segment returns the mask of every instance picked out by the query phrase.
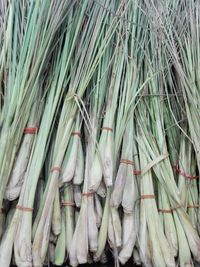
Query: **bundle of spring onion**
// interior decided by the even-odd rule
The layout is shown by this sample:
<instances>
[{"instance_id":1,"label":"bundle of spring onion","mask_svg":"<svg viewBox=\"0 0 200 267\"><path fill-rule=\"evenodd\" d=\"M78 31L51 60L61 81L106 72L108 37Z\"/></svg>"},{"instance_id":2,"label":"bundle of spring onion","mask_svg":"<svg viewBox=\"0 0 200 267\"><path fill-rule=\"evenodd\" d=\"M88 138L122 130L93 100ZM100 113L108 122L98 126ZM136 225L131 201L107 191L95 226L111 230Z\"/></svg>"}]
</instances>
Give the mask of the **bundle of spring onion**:
<instances>
[{"instance_id":1,"label":"bundle of spring onion","mask_svg":"<svg viewBox=\"0 0 200 267\"><path fill-rule=\"evenodd\" d=\"M200 25L200 2L193 0L169 0L165 1L155 0L76 0L42 0L2 0L0 6L0 266L8 267L12 264L22 267L39 267L52 264L60 266L66 263L72 266L87 263L106 262L111 259L113 265L118 266L130 261L134 264L150 267L191 267L200 265L200 217L199 198L200 145L199 141L200 123L199 105L200 97L199 87Z\"/></svg>"}]
</instances>

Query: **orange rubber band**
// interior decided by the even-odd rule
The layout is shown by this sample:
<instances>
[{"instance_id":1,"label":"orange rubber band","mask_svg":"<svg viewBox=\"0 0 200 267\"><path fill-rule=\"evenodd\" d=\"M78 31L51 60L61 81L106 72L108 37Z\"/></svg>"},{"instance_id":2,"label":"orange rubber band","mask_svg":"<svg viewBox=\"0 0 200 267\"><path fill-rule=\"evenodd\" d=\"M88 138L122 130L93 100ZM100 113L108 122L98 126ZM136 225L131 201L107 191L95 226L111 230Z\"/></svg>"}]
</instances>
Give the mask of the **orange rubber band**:
<instances>
[{"instance_id":1,"label":"orange rubber band","mask_svg":"<svg viewBox=\"0 0 200 267\"><path fill-rule=\"evenodd\" d=\"M113 129L108 127L103 127L100 129L109 131L113 132Z\"/></svg>"},{"instance_id":2,"label":"orange rubber band","mask_svg":"<svg viewBox=\"0 0 200 267\"><path fill-rule=\"evenodd\" d=\"M141 174L141 170L133 170L133 174L136 175L140 175Z\"/></svg>"},{"instance_id":3,"label":"orange rubber band","mask_svg":"<svg viewBox=\"0 0 200 267\"><path fill-rule=\"evenodd\" d=\"M72 136L76 136L81 137L81 133L79 132L72 132Z\"/></svg>"},{"instance_id":4,"label":"orange rubber band","mask_svg":"<svg viewBox=\"0 0 200 267\"><path fill-rule=\"evenodd\" d=\"M75 204L74 202L67 201L69 202L62 202L61 205L65 207L70 206L72 207L76 205Z\"/></svg>"},{"instance_id":5,"label":"orange rubber band","mask_svg":"<svg viewBox=\"0 0 200 267\"><path fill-rule=\"evenodd\" d=\"M199 208L199 205L197 204L193 204L195 205L191 204L186 207L188 208Z\"/></svg>"},{"instance_id":6,"label":"orange rubber band","mask_svg":"<svg viewBox=\"0 0 200 267\"><path fill-rule=\"evenodd\" d=\"M93 192L85 192L87 193L82 193L83 198L85 195L85 197L89 197L93 196Z\"/></svg>"},{"instance_id":7,"label":"orange rubber band","mask_svg":"<svg viewBox=\"0 0 200 267\"><path fill-rule=\"evenodd\" d=\"M121 158L120 163L123 163L128 165L132 165L133 167L134 163L134 162L126 159L122 159Z\"/></svg>"},{"instance_id":8,"label":"orange rubber band","mask_svg":"<svg viewBox=\"0 0 200 267\"><path fill-rule=\"evenodd\" d=\"M56 166L52 168L51 171L51 172L58 171L56 172L61 172L61 168L57 166Z\"/></svg>"},{"instance_id":9,"label":"orange rubber band","mask_svg":"<svg viewBox=\"0 0 200 267\"><path fill-rule=\"evenodd\" d=\"M38 128L36 127L28 127L24 128L24 133L27 134L36 134L38 132Z\"/></svg>"},{"instance_id":10,"label":"orange rubber band","mask_svg":"<svg viewBox=\"0 0 200 267\"><path fill-rule=\"evenodd\" d=\"M155 199L155 195L141 195L141 199Z\"/></svg>"},{"instance_id":11,"label":"orange rubber band","mask_svg":"<svg viewBox=\"0 0 200 267\"><path fill-rule=\"evenodd\" d=\"M165 213L172 213L172 210L170 209L159 209L158 212Z\"/></svg>"},{"instance_id":12,"label":"orange rubber band","mask_svg":"<svg viewBox=\"0 0 200 267\"><path fill-rule=\"evenodd\" d=\"M33 210L33 208L25 207L18 205L17 204L16 209L17 209L21 211L32 212Z\"/></svg>"}]
</instances>

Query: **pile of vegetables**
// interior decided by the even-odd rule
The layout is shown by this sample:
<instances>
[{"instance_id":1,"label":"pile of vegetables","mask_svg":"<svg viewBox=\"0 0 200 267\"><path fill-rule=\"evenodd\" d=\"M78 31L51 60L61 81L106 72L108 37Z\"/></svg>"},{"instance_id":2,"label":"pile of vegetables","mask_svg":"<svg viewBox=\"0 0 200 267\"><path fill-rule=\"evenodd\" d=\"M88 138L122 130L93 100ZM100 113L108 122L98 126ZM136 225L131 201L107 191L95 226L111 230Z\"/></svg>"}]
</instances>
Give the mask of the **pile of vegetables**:
<instances>
[{"instance_id":1,"label":"pile of vegetables","mask_svg":"<svg viewBox=\"0 0 200 267\"><path fill-rule=\"evenodd\" d=\"M0 266L9 267L11 263L21 267L41 267L45 264L54 264L60 266L66 263L75 266L86 263L99 262L106 263L111 255L116 267L131 260L135 264L150 267L192 267L200 262L200 186L199 182L200 156L200 2L193 0L97 0L1 0L0 6Z\"/></svg>"}]
</instances>

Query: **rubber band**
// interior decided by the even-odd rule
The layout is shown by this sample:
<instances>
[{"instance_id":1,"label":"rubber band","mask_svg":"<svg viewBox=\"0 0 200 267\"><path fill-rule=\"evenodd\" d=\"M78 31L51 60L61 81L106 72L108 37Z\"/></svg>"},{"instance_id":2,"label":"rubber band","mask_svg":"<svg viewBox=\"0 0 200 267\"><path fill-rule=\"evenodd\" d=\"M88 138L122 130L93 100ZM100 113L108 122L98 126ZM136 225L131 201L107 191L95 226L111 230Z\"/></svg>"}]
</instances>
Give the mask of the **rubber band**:
<instances>
[{"instance_id":1,"label":"rubber band","mask_svg":"<svg viewBox=\"0 0 200 267\"><path fill-rule=\"evenodd\" d=\"M176 210L183 207L182 205L178 205L177 207L170 209L159 209L158 211L162 213L171 213Z\"/></svg>"},{"instance_id":2,"label":"rubber band","mask_svg":"<svg viewBox=\"0 0 200 267\"><path fill-rule=\"evenodd\" d=\"M103 127L100 129L104 130L108 130L107 131L113 132L113 129L108 127Z\"/></svg>"},{"instance_id":3,"label":"rubber band","mask_svg":"<svg viewBox=\"0 0 200 267\"><path fill-rule=\"evenodd\" d=\"M36 134L38 132L38 128L36 127L28 127L24 128L24 133L27 134Z\"/></svg>"},{"instance_id":4,"label":"rubber band","mask_svg":"<svg viewBox=\"0 0 200 267\"><path fill-rule=\"evenodd\" d=\"M82 193L83 198L85 195L85 197L89 197L93 196L93 192L85 192L87 193Z\"/></svg>"},{"instance_id":5,"label":"rubber band","mask_svg":"<svg viewBox=\"0 0 200 267\"><path fill-rule=\"evenodd\" d=\"M21 211L32 212L34 209L33 208L25 207L18 205L17 204L16 209L17 209Z\"/></svg>"},{"instance_id":6,"label":"rubber band","mask_svg":"<svg viewBox=\"0 0 200 267\"><path fill-rule=\"evenodd\" d=\"M72 136L77 136L81 138L81 133L79 132L72 132Z\"/></svg>"},{"instance_id":7,"label":"rubber band","mask_svg":"<svg viewBox=\"0 0 200 267\"><path fill-rule=\"evenodd\" d=\"M199 208L199 205L197 204L192 205L194 204L192 204L190 204L186 207L189 208Z\"/></svg>"},{"instance_id":8,"label":"rubber band","mask_svg":"<svg viewBox=\"0 0 200 267\"><path fill-rule=\"evenodd\" d=\"M141 195L141 199L144 199L142 200L147 199L155 199L155 195Z\"/></svg>"},{"instance_id":9,"label":"rubber band","mask_svg":"<svg viewBox=\"0 0 200 267\"><path fill-rule=\"evenodd\" d=\"M134 162L130 160L125 159L121 159L120 162L121 163L127 164L128 165L132 165L133 167L134 163Z\"/></svg>"},{"instance_id":10,"label":"rubber band","mask_svg":"<svg viewBox=\"0 0 200 267\"><path fill-rule=\"evenodd\" d=\"M141 174L141 170L133 170L133 174L136 175L140 175Z\"/></svg>"},{"instance_id":11,"label":"rubber band","mask_svg":"<svg viewBox=\"0 0 200 267\"><path fill-rule=\"evenodd\" d=\"M65 201L67 202L63 202L60 204L64 207L71 206L71 207L75 206L75 203L71 201Z\"/></svg>"},{"instance_id":12,"label":"rubber band","mask_svg":"<svg viewBox=\"0 0 200 267\"><path fill-rule=\"evenodd\" d=\"M170 209L158 209L158 212L165 213L172 213L172 210Z\"/></svg>"},{"instance_id":13,"label":"rubber band","mask_svg":"<svg viewBox=\"0 0 200 267\"><path fill-rule=\"evenodd\" d=\"M56 166L52 168L51 171L51 172L58 171L56 172L61 172L61 168L57 166Z\"/></svg>"},{"instance_id":14,"label":"rubber band","mask_svg":"<svg viewBox=\"0 0 200 267\"><path fill-rule=\"evenodd\" d=\"M188 179L194 180L192 179L198 179L199 177L200 176L196 176L188 174L187 174L183 171L180 170L178 166L176 166L176 170L179 174L180 175Z\"/></svg>"}]
</instances>

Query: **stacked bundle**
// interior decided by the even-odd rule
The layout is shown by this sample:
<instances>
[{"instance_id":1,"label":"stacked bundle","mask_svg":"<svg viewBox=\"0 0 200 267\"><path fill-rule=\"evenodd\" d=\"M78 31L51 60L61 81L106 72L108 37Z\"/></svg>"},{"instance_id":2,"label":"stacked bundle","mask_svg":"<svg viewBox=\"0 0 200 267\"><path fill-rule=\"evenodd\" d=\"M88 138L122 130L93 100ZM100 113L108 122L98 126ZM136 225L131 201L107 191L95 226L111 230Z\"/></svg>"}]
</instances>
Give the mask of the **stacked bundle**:
<instances>
[{"instance_id":1,"label":"stacked bundle","mask_svg":"<svg viewBox=\"0 0 200 267\"><path fill-rule=\"evenodd\" d=\"M194 0L143 1L139 0L127 1L113 0L89 1L25 0L11 1L3 0L0 5L0 199L0 266L9 267L11 262L20 267L42 266L50 263L61 265L68 261L72 267L87 262L106 262L109 249L111 250L116 264L124 264L132 257L135 263L150 267L194 266L194 262L200 262L199 188L198 175L200 168L199 118L200 86L200 4Z\"/></svg>"}]
</instances>

